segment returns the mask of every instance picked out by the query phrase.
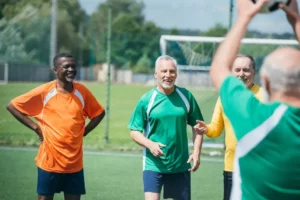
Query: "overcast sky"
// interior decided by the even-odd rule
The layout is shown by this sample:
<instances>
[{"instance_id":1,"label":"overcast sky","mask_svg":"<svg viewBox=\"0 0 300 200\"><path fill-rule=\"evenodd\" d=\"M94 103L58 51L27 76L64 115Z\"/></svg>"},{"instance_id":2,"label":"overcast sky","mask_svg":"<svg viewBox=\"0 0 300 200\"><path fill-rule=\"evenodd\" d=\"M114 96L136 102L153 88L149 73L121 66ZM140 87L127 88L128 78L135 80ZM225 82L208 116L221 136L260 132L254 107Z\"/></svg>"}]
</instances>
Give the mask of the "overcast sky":
<instances>
[{"instance_id":1,"label":"overcast sky","mask_svg":"<svg viewBox=\"0 0 300 200\"><path fill-rule=\"evenodd\" d=\"M190 29L197 29L203 31L207 30L212 27L217 23L220 23L228 27L229 22L229 4L230 0L144 0L145 6L144 13L146 20L152 21L160 27L167 28ZM292 32L292 29L287 22L283 11L279 10L271 14L259 14L251 23L249 28L252 30L256 30L267 33L275 33ZM105 2L105 0L79 0L80 3L89 15L96 10L99 4Z\"/></svg>"}]
</instances>

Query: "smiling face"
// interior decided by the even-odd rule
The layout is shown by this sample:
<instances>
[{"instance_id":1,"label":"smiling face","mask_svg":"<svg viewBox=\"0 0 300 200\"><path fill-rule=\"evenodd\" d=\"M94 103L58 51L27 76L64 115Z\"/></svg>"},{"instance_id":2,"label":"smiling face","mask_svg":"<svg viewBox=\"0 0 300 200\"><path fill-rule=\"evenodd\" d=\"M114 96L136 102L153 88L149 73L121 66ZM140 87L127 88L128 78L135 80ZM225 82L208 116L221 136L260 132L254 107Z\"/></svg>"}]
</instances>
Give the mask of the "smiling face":
<instances>
[{"instance_id":1,"label":"smiling face","mask_svg":"<svg viewBox=\"0 0 300 200\"><path fill-rule=\"evenodd\" d=\"M159 62L154 75L157 80L158 85L157 86L160 91L166 94L173 92L176 78L177 78L177 74L176 67L172 59L161 59Z\"/></svg>"},{"instance_id":2,"label":"smiling face","mask_svg":"<svg viewBox=\"0 0 300 200\"><path fill-rule=\"evenodd\" d=\"M245 85L249 88L251 88L252 87L255 74L255 71L253 67L251 62L253 62L247 57L237 57L234 62L233 64L232 71L233 75L234 75L244 82Z\"/></svg>"},{"instance_id":3,"label":"smiling face","mask_svg":"<svg viewBox=\"0 0 300 200\"><path fill-rule=\"evenodd\" d=\"M62 57L57 60L55 65L54 70L56 72L58 80L59 80L65 83L69 83L73 82L73 81L75 77L77 72L76 69L76 64L73 58L71 57Z\"/></svg>"}]
</instances>

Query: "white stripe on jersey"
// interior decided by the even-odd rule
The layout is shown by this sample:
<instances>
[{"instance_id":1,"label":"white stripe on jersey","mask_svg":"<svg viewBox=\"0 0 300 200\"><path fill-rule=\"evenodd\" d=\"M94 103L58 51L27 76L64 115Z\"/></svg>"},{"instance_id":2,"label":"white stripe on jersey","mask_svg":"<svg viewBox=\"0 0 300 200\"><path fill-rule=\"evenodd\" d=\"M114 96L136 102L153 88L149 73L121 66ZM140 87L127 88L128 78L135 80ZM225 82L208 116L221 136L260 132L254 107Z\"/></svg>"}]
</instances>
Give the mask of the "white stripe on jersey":
<instances>
[{"instance_id":1,"label":"white stripe on jersey","mask_svg":"<svg viewBox=\"0 0 300 200\"><path fill-rule=\"evenodd\" d=\"M246 155L248 153L253 149L271 132L273 128L277 126L284 114L288 108L285 104L281 104L268 119L267 119L259 126L248 133L239 140L237 145L235 158L234 163L233 184L232 191L230 199L233 200L241 200L242 198L242 191L241 187L242 181L240 174L239 159Z\"/></svg>"}]
</instances>

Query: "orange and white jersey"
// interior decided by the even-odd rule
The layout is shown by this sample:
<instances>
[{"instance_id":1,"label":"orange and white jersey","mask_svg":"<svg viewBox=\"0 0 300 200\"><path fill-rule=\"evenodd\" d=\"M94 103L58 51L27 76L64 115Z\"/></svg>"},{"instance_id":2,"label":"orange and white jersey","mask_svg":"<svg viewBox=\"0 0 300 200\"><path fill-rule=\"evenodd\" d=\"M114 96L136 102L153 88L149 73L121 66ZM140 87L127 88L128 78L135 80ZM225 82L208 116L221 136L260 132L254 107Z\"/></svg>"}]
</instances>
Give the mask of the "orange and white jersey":
<instances>
[{"instance_id":1,"label":"orange and white jersey","mask_svg":"<svg viewBox=\"0 0 300 200\"><path fill-rule=\"evenodd\" d=\"M61 93L56 88L56 80L42 85L12 100L11 102L15 108L26 115L34 117L37 121L42 130L44 139L40 146L36 160L37 166L44 170L53 172L64 173L71 173L80 171L83 167L83 157L82 148L85 125L85 121L87 117L91 119L99 115L104 111L103 107L86 87L78 83L73 83L73 91L70 93Z\"/></svg>"}]
</instances>

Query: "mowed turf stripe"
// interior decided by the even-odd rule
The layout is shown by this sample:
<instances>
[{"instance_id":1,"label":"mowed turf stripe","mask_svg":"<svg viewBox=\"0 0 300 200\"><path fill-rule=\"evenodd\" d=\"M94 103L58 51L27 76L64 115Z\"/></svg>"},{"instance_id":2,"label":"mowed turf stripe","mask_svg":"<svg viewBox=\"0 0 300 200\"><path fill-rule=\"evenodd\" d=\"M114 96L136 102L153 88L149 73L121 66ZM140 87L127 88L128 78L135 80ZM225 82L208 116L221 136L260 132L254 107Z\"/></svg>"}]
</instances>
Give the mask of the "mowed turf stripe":
<instances>
[{"instance_id":1,"label":"mowed turf stripe","mask_svg":"<svg viewBox=\"0 0 300 200\"><path fill-rule=\"evenodd\" d=\"M93 151L87 151L85 150L83 151L85 155L89 155L106 156L124 157L142 157L142 152L141 154L135 153L137 154L132 153L108 152L103 151L99 152ZM0 150L5 150L9 151L11 150L16 151L20 151L27 152L25 151L33 152L37 152L38 149L33 147L14 147L0 146ZM224 160L220 158L213 158L201 156L201 161L216 162L223 162Z\"/></svg>"}]
</instances>

